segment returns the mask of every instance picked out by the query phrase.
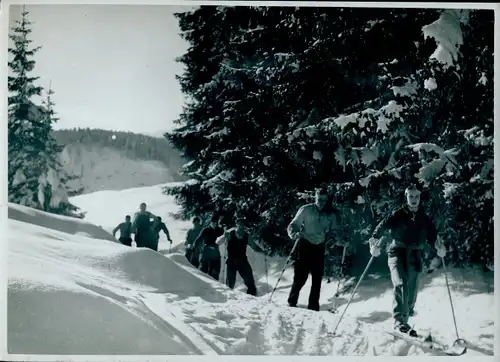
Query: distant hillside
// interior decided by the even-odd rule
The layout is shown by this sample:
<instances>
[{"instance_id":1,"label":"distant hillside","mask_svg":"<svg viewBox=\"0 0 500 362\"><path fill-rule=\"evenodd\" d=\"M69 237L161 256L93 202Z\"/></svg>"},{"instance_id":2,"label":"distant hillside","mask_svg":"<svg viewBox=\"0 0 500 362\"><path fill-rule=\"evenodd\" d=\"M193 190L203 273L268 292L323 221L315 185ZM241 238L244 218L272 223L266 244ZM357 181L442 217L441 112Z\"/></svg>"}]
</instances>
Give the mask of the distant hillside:
<instances>
[{"instance_id":1,"label":"distant hillside","mask_svg":"<svg viewBox=\"0 0 500 362\"><path fill-rule=\"evenodd\" d=\"M166 139L127 132L119 132L97 129L85 129L58 130L53 132L57 142L65 147L61 155L61 160L64 167L69 174L81 178L69 182L69 186L76 191L75 194L86 193L102 190L120 190L144 186L150 186L173 181L182 181L183 179L179 172L180 167L184 164L179 152L172 148Z\"/></svg>"}]
</instances>

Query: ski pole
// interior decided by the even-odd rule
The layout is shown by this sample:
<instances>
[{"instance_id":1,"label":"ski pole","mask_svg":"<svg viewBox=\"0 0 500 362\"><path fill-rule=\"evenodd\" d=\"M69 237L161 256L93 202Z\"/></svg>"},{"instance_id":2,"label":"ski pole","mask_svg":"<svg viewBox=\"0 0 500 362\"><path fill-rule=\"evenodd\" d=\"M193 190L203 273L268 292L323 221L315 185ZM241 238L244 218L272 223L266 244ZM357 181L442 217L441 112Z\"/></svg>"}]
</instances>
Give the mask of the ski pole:
<instances>
[{"instance_id":1,"label":"ski pole","mask_svg":"<svg viewBox=\"0 0 500 362\"><path fill-rule=\"evenodd\" d=\"M226 269L227 259L227 244L224 250L224 255L223 272L223 283L227 285L228 284L227 281Z\"/></svg>"},{"instance_id":2,"label":"ski pole","mask_svg":"<svg viewBox=\"0 0 500 362\"><path fill-rule=\"evenodd\" d=\"M333 332L333 336L334 335L348 308L353 299L354 296L361 282L364 278L375 257L373 256L372 255L364 271L358 281L345 308Z\"/></svg>"},{"instance_id":3,"label":"ski pole","mask_svg":"<svg viewBox=\"0 0 500 362\"><path fill-rule=\"evenodd\" d=\"M461 339L459 335L456 319L455 312L452 299L449 283L447 276L446 264L444 258L445 257L441 257L445 279L448 294L453 318L454 326L456 334L457 339L455 340L454 345L459 344L459 343L464 345L466 344L465 340Z\"/></svg>"},{"instance_id":4,"label":"ski pole","mask_svg":"<svg viewBox=\"0 0 500 362\"><path fill-rule=\"evenodd\" d=\"M269 285L268 274L267 256L268 255L264 254L265 270L266 280L266 284Z\"/></svg>"},{"instance_id":5,"label":"ski pole","mask_svg":"<svg viewBox=\"0 0 500 362\"><path fill-rule=\"evenodd\" d=\"M284 273L287 267L296 248L300 239L301 238L297 238L289 255L287 259L275 286L272 292L271 293L269 300L269 303L272 299L273 295L275 292Z\"/></svg>"},{"instance_id":6,"label":"ski pole","mask_svg":"<svg viewBox=\"0 0 500 362\"><path fill-rule=\"evenodd\" d=\"M332 311L335 312L336 310L336 303L337 299L339 296L339 290L341 282L341 280L343 276L343 266L345 258L347 246L344 246L341 260L341 265L339 279L337 285L336 292L334 295L334 299L332 303Z\"/></svg>"}]
</instances>

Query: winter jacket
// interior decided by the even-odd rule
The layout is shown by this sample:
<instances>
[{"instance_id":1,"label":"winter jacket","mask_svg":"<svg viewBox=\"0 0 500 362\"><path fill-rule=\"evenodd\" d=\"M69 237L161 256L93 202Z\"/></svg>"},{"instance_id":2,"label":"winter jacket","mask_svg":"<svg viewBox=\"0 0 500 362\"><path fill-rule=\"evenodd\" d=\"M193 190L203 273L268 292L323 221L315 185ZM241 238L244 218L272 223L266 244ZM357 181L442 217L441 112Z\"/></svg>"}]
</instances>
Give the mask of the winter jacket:
<instances>
[{"instance_id":1,"label":"winter jacket","mask_svg":"<svg viewBox=\"0 0 500 362\"><path fill-rule=\"evenodd\" d=\"M437 231L435 225L431 220L420 207L414 214L406 205L397 210L378 224L373 233L373 236L376 240L389 230L392 240L388 248L389 253L397 249L422 250L428 245L434 249L437 236ZM384 244L379 246L383 248Z\"/></svg>"},{"instance_id":2,"label":"winter jacket","mask_svg":"<svg viewBox=\"0 0 500 362\"><path fill-rule=\"evenodd\" d=\"M301 207L294 218L287 227L287 231L290 238L294 240L298 238L298 233L302 232L302 237L313 244L320 244L334 237L337 228L340 227L340 222L339 213L335 211L331 213L321 212L316 205L313 203Z\"/></svg>"},{"instance_id":3,"label":"winter jacket","mask_svg":"<svg viewBox=\"0 0 500 362\"><path fill-rule=\"evenodd\" d=\"M195 228L194 227L191 229L189 229L186 235L185 245L186 247L193 246L197 238L200 234L203 229L201 227Z\"/></svg>"}]
</instances>

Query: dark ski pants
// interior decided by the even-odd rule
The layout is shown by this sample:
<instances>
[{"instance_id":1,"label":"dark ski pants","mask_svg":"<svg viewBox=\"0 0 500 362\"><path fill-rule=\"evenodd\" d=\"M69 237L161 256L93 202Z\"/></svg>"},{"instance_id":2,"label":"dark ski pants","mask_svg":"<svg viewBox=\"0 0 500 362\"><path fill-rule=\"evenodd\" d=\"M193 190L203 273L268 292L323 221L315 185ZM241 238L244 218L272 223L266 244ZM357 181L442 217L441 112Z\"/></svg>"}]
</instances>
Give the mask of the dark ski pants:
<instances>
[{"instance_id":1,"label":"dark ski pants","mask_svg":"<svg viewBox=\"0 0 500 362\"><path fill-rule=\"evenodd\" d=\"M393 317L396 325L408 324L409 315L413 312L417 298L418 288L418 280L419 276L422 271L422 261L420 251L416 250L409 251L405 249L397 249L389 251L388 264L391 276L393 287Z\"/></svg>"},{"instance_id":2,"label":"dark ski pants","mask_svg":"<svg viewBox=\"0 0 500 362\"><path fill-rule=\"evenodd\" d=\"M152 250L157 251L158 249L158 242L155 242L154 236L146 233L144 234L140 234L136 235L135 239L137 247L138 248L148 248Z\"/></svg>"},{"instance_id":3,"label":"dark ski pants","mask_svg":"<svg viewBox=\"0 0 500 362\"><path fill-rule=\"evenodd\" d=\"M130 247L132 246L132 239L129 237L120 237L119 240L122 244Z\"/></svg>"},{"instance_id":4,"label":"dark ski pants","mask_svg":"<svg viewBox=\"0 0 500 362\"><path fill-rule=\"evenodd\" d=\"M198 249L194 250L191 250L188 259L195 268L199 268L200 264L200 250Z\"/></svg>"},{"instance_id":5,"label":"dark ski pants","mask_svg":"<svg viewBox=\"0 0 500 362\"><path fill-rule=\"evenodd\" d=\"M219 280L220 271L221 267L221 255L218 246L204 246L202 254L200 264L200 270L210 276L216 280Z\"/></svg>"},{"instance_id":6,"label":"dark ski pants","mask_svg":"<svg viewBox=\"0 0 500 362\"><path fill-rule=\"evenodd\" d=\"M308 309L319 311L319 301L321 288L321 284L324 273L324 264L325 242L318 245L313 244L304 239L300 239L297 246L297 251L294 267L294 277L292 287L288 299L289 306L296 306L297 304L300 292L307 280L309 273L311 274L312 282L309 298Z\"/></svg>"},{"instance_id":7,"label":"dark ski pants","mask_svg":"<svg viewBox=\"0 0 500 362\"><path fill-rule=\"evenodd\" d=\"M198 253L194 253L196 252L192 249L186 249L185 254L186 259L196 268L200 267L199 266L199 257Z\"/></svg>"},{"instance_id":8,"label":"dark ski pants","mask_svg":"<svg viewBox=\"0 0 500 362\"><path fill-rule=\"evenodd\" d=\"M257 294L255 282L253 275L253 271L249 262L247 258L239 258L237 259L228 259L226 263L226 283L229 288L234 289L236 281L236 273L238 272L245 284L247 288L247 294L255 296Z\"/></svg>"},{"instance_id":9,"label":"dark ski pants","mask_svg":"<svg viewBox=\"0 0 500 362\"><path fill-rule=\"evenodd\" d=\"M157 244L156 247L153 245L145 245L137 243L137 248L147 248L157 252L158 250Z\"/></svg>"}]
</instances>

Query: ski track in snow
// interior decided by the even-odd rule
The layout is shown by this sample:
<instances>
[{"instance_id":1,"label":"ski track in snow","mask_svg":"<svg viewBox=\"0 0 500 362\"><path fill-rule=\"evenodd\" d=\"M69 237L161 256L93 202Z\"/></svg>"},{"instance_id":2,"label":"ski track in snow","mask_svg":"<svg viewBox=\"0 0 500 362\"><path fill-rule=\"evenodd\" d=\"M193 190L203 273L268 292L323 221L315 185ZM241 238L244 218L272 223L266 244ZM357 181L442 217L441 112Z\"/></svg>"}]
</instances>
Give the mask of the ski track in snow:
<instances>
[{"instance_id":1,"label":"ski track in snow","mask_svg":"<svg viewBox=\"0 0 500 362\"><path fill-rule=\"evenodd\" d=\"M190 266L184 257L180 237L172 253L164 255L148 250L125 247L104 236L102 228L84 221L58 217L16 205L9 204L9 243L8 348L10 353L90 354L187 354L222 355L287 355L390 356L425 355L430 353L382 332L392 328L390 282L385 278L368 278L361 286L334 337L332 333L350 295L341 295L337 302L338 314L328 312L337 283L323 283L320 312L285 306L293 275L292 268L286 270L271 303L269 297L284 264L284 258L268 258L267 275L263 256L248 249L249 260L253 268L260 297L255 298L244 293L245 287L238 275L236 290L231 290ZM468 356L491 355L493 350L493 293L488 294L487 280L473 270L454 270L449 272L460 334L469 342ZM422 333L431 332L436 342L449 343L455 339L452 318L442 272L438 271L430 276L424 276L417 304L417 315L410 321ZM86 205L98 200L125 199L114 191L86 195ZM187 224L166 219L167 225L173 233L183 233ZM98 211L107 217L116 210L93 206L91 220L99 219ZM306 305L310 286L308 280L299 298L299 305ZM149 192L159 208L161 203L155 187L142 190L142 196ZM164 198L163 210L175 210L171 198ZM113 220L121 217L115 214Z\"/></svg>"}]
</instances>

